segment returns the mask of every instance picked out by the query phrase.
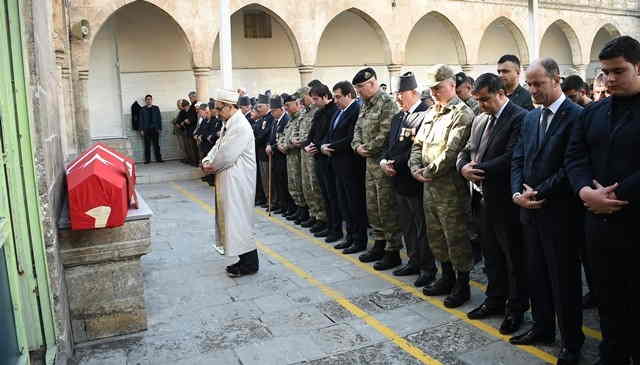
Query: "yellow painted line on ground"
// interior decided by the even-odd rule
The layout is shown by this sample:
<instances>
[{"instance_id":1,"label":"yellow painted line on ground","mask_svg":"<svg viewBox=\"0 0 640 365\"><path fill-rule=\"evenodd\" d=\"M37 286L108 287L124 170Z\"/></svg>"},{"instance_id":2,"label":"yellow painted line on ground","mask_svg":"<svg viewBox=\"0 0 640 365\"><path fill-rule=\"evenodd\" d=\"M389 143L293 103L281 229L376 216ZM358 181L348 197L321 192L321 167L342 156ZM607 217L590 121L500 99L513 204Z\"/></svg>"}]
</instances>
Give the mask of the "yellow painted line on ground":
<instances>
[{"instance_id":1,"label":"yellow painted line on ground","mask_svg":"<svg viewBox=\"0 0 640 365\"><path fill-rule=\"evenodd\" d=\"M414 346L394 331L380 322L361 308L347 299L343 294L322 283L304 270L264 244L256 240L258 249L272 257L288 269L320 290L327 296L336 302L351 313L362 320L381 334L390 340L406 352L424 364L431 365L442 365L441 362L427 355L420 349ZM184 196L212 214L216 211L211 206L180 186L175 183L170 184Z\"/></svg>"},{"instance_id":2,"label":"yellow painted line on ground","mask_svg":"<svg viewBox=\"0 0 640 365\"><path fill-rule=\"evenodd\" d=\"M372 266L361 262L355 257L348 255L344 255L337 251L330 245L297 228L268 215L260 209L256 209L256 212L271 221L300 236L305 238L316 245L323 248L337 256L349 261L361 269L423 300L469 324L499 339L508 343L510 336L501 335L498 330L491 326L481 321L472 320L468 319L466 313L458 310L445 307L442 301L438 299L424 295L422 290L382 272L374 270ZM555 364L558 361L556 357L540 349L533 346L513 346L521 349L546 362Z\"/></svg>"}]
</instances>

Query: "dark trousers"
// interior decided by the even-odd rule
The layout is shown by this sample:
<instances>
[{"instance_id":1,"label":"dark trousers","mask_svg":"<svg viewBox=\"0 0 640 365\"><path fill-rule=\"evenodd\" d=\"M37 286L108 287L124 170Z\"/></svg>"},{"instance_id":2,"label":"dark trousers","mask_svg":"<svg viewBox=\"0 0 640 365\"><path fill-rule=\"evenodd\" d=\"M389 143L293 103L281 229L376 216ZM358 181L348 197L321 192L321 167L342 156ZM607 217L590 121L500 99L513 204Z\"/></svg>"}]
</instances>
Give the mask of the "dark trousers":
<instances>
[{"instance_id":1,"label":"dark trousers","mask_svg":"<svg viewBox=\"0 0 640 365\"><path fill-rule=\"evenodd\" d=\"M423 191L421 188L419 192L416 196L408 196L396 193L397 209L399 210L400 224L403 234L409 260L409 264L419 268L422 273L435 273L437 270L433 254L428 244L426 233L426 226L423 205Z\"/></svg>"},{"instance_id":2,"label":"dark trousers","mask_svg":"<svg viewBox=\"0 0 640 365\"><path fill-rule=\"evenodd\" d=\"M482 195L476 191L472 192L472 211L477 217L476 221L480 222L480 239L488 281L487 290L487 305L501 307L506 305L508 311L515 313L521 313L529 310L529 298L522 229L517 217L518 210L512 209L513 217L505 217L509 213L489 211Z\"/></svg>"},{"instance_id":3,"label":"dark trousers","mask_svg":"<svg viewBox=\"0 0 640 365\"><path fill-rule=\"evenodd\" d=\"M263 189L261 175L261 170L258 165L258 168L256 168L256 193L255 198L256 202L259 202L266 201L266 197L265 192ZM258 161L257 157L255 161Z\"/></svg>"},{"instance_id":4,"label":"dark trousers","mask_svg":"<svg viewBox=\"0 0 640 365\"><path fill-rule=\"evenodd\" d=\"M600 345L600 356L606 365L628 364L631 357L635 365L640 363L640 350L637 344L637 329L640 324L637 313L640 303L637 296L638 280L636 268L639 251L635 218L627 221L618 221L609 217L605 218L588 215L586 221L586 229L588 256L591 260L593 270L594 288L598 296L600 323L603 339Z\"/></svg>"},{"instance_id":5,"label":"dark trousers","mask_svg":"<svg viewBox=\"0 0 640 365\"><path fill-rule=\"evenodd\" d=\"M268 181L270 172L270 168L268 160L258 160L258 166L260 170L260 174L262 189L265 195L265 200L269 201L268 200L269 196L271 196L271 200L272 208L277 200L276 192L274 186L273 176L270 177L272 178L271 185L271 195L269 195L269 185ZM274 168L271 166L272 170Z\"/></svg>"},{"instance_id":6,"label":"dark trousers","mask_svg":"<svg viewBox=\"0 0 640 365\"><path fill-rule=\"evenodd\" d=\"M258 270L259 266L259 260L257 250L253 250L246 253L239 255L240 263L245 266L253 270Z\"/></svg>"},{"instance_id":7,"label":"dark trousers","mask_svg":"<svg viewBox=\"0 0 640 365\"><path fill-rule=\"evenodd\" d=\"M184 143L186 158L189 163L194 164L199 164L200 161L198 147L196 142L193 138L192 133L186 131L184 137Z\"/></svg>"},{"instance_id":8,"label":"dark trousers","mask_svg":"<svg viewBox=\"0 0 640 365\"><path fill-rule=\"evenodd\" d=\"M155 157L156 161L161 161L162 159L160 151L159 141L160 131L156 129L145 129L143 133L144 141L144 154L145 162L149 162L151 159L151 147L153 147Z\"/></svg>"},{"instance_id":9,"label":"dark trousers","mask_svg":"<svg viewBox=\"0 0 640 365\"><path fill-rule=\"evenodd\" d=\"M566 232L573 230L561 220L554 222L553 217L545 216L545 211L541 210L529 222L523 225L525 241L528 278L534 324L534 328L544 334L550 336L555 334L556 318L561 333L563 346L572 351L578 351L584 342L584 335L582 331L582 316L581 303L582 291L580 265L578 254L579 242L575 242L578 235L572 235Z\"/></svg>"},{"instance_id":10,"label":"dark trousers","mask_svg":"<svg viewBox=\"0 0 640 365\"><path fill-rule=\"evenodd\" d=\"M286 155L277 152L273 154L272 160L273 176L272 184L275 183L273 187L276 191L278 206L286 211L292 209L294 206L293 200L288 189L288 181L287 166Z\"/></svg>"},{"instance_id":11,"label":"dark trousers","mask_svg":"<svg viewBox=\"0 0 640 365\"><path fill-rule=\"evenodd\" d=\"M329 233L343 234L342 229L342 218L340 212L339 204L337 200L337 193L335 176L329 160L324 157L315 158L314 166L320 187L321 192L327 212L328 227Z\"/></svg>"},{"instance_id":12,"label":"dark trousers","mask_svg":"<svg viewBox=\"0 0 640 365\"><path fill-rule=\"evenodd\" d=\"M335 174L335 183L337 194L337 201L341 216L346 223L347 241L353 244L366 246L367 242L367 213L364 177L364 164L359 168L354 165L354 169L347 174Z\"/></svg>"}]
</instances>

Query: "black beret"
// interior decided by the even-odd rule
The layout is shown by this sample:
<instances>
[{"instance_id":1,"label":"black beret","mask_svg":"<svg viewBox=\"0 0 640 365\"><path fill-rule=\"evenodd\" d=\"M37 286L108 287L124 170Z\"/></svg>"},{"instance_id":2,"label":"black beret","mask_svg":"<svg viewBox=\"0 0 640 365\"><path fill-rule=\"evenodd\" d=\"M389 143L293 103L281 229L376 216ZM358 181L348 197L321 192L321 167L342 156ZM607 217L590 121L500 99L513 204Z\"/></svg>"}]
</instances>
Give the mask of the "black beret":
<instances>
[{"instance_id":1,"label":"black beret","mask_svg":"<svg viewBox=\"0 0 640 365\"><path fill-rule=\"evenodd\" d=\"M360 84L369 80L373 78L378 78L374 69L370 67L369 67L359 71L355 76L352 81L352 84L355 85Z\"/></svg>"},{"instance_id":2,"label":"black beret","mask_svg":"<svg viewBox=\"0 0 640 365\"><path fill-rule=\"evenodd\" d=\"M289 102L296 101L298 98L296 94L295 93L291 95L287 94L284 94L282 95L283 103L287 103Z\"/></svg>"},{"instance_id":3,"label":"black beret","mask_svg":"<svg viewBox=\"0 0 640 365\"><path fill-rule=\"evenodd\" d=\"M465 73L464 72L460 72L455 75L456 88L463 84L466 80L467 78Z\"/></svg>"},{"instance_id":4,"label":"black beret","mask_svg":"<svg viewBox=\"0 0 640 365\"><path fill-rule=\"evenodd\" d=\"M310 88L312 88L323 85L319 80L315 79L311 81L310 81L307 86Z\"/></svg>"},{"instance_id":5,"label":"black beret","mask_svg":"<svg viewBox=\"0 0 640 365\"><path fill-rule=\"evenodd\" d=\"M278 95L277 94L273 96L270 101L270 108L273 109L278 109L283 107L282 98Z\"/></svg>"},{"instance_id":6,"label":"black beret","mask_svg":"<svg viewBox=\"0 0 640 365\"><path fill-rule=\"evenodd\" d=\"M270 103L269 96L265 94L259 94L257 102L257 104L266 104L268 105Z\"/></svg>"}]
</instances>

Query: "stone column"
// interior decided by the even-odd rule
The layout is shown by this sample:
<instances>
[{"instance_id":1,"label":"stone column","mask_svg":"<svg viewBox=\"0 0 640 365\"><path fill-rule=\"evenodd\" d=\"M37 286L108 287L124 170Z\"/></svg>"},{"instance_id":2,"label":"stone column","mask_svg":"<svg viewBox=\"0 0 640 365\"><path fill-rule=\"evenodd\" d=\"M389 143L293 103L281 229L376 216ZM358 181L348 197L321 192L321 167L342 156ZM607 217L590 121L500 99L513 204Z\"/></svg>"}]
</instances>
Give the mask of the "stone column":
<instances>
[{"instance_id":1,"label":"stone column","mask_svg":"<svg viewBox=\"0 0 640 365\"><path fill-rule=\"evenodd\" d=\"M78 72L78 79L76 86L76 131L78 151L82 151L91 145L91 140L88 90L89 70L87 69L80 69Z\"/></svg>"},{"instance_id":2,"label":"stone column","mask_svg":"<svg viewBox=\"0 0 640 365\"><path fill-rule=\"evenodd\" d=\"M402 73L402 69L403 65L395 64L391 64L387 66L389 74L389 78L390 80L388 86L390 92L393 92L397 90L395 90L398 78L400 77Z\"/></svg>"},{"instance_id":3,"label":"stone column","mask_svg":"<svg viewBox=\"0 0 640 365\"><path fill-rule=\"evenodd\" d=\"M200 102L208 102L209 98L209 82L210 68L206 67L195 67L193 68L196 84L196 89L197 97Z\"/></svg>"},{"instance_id":4,"label":"stone column","mask_svg":"<svg viewBox=\"0 0 640 365\"><path fill-rule=\"evenodd\" d=\"M539 0L528 0L528 9L529 31L529 37L528 41L529 47L529 57L531 63L538 58L538 34L539 4Z\"/></svg>"},{"instance_id":5,"label":"stone column","mask_svg":"<svg viewBox=\"0 0 640 365\"><path fill-rule=\"evenodd\" d=\"M307 85L314 77L314 68L313 66L301 65L302 66L298 66L298 68L300 75L301 85L302 87L307 86Z\"/></svg>"},{"instance_id":6,"label":"stone column","mask_svg":"<svg viewBox=\"0 0 640 365\"><path fill-rule=\"evenodd\" d=\"M77 142L75 117L73 113L74 109L73 92L73 87L71 71L68 65L63 65L61 70L62 82L62 89L64 93L64 103L65 129L60 132L66 135L67 146L65 158L74 155L78 152L77 146Z\"/></svg>"}]
</instances>

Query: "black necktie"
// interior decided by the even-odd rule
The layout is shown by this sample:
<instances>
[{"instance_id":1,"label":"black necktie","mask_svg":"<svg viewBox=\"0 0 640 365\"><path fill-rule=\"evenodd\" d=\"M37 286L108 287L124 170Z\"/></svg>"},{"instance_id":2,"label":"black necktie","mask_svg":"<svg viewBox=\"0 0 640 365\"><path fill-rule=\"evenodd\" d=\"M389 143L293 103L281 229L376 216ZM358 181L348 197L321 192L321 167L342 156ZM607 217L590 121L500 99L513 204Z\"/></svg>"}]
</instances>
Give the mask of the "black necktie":
<instances>
[{"instance_id":1,"label":"black necktie","mask_svg":"<svg viewBox=\"0 0 640 365\"><path fill-rule=\"evenodd\" d=\"M490 138L490 136L494 127L496 119L492 114L486 126L481 138L480 144L478 150L477 162L480 162L488 146L488 142Z\"/></svg>"},{"instance_id":2,"label":"black necktie","mask_svg":"<svg viewBox=\"0 0 640 365\"><path fill-rule=\"evenodd\" d=\"M549 108L544 108L542 113L542 117L539 125L538 140L538 146L541 146L544 142L545 137L548 125L548 120L552 112Z\"/></svg>"}]
</instances>

